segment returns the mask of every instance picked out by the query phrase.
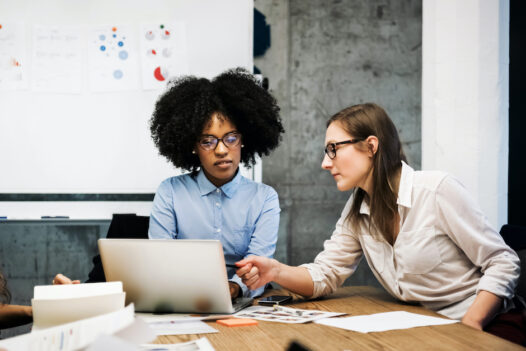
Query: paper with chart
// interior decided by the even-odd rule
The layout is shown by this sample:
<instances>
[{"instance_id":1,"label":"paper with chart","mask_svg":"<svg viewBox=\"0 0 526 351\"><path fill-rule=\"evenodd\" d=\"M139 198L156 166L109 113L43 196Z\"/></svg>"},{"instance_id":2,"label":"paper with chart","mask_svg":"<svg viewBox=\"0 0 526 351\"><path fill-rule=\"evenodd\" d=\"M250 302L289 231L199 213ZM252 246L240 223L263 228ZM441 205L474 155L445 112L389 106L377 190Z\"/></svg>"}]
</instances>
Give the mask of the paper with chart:
<instances>
[{"instance_id":1,"label":"paper with chart","mask_svg":"<svg viewBox=\"0 0 526 351\"><path fill-rule=\"evenodd\" d=\"M141 45L142 79L143 89L149 90L154 89L163 89L171 78L188 74L188 59L186 41L186 26L184 22L176 22L166 23L160 22L154 23L142 24L140 35Z\"/></svg>"},{"instance_id":2,"label":"paper with chart","mask_svg":"<svg viewBox=\"0 0 526 351\"><path fill-rule=\"evenodd\" d=\"M107 92L116 91L135 90L139 88L138 61L136 42L134 38L132 26L126 25L106 25L92 27L88 36L88 66L89 86L91 91L98 92Z\"/></svg>"},{"instance_id":3,"label":"paper with chart","mask_svg":"<svg viewBox=\"0 0 526 351\"><path fill-rule=\"evenodd\" d=\"M373 332L380 332L389 330L404 329L423 326L451 324L459 322L455 320L434 317L401 311L395 311L393 312L379 313L375 314L340 318L328 318L315 321L316 323L364 333Z\"/></svg>"},{"instance_id":4,"label":"paper with chart","mask_svg":"<svg viewBox=\"0 0 526 351\"><path fill-rule=\"evenodd\" d=\"M345 314L345 313L321 311L317 310L309 310L278 306L271 307L261 306L251 306L233 315L238 318L246 318L267 321L287 323L292 324L301 323L305 323L317 320L317 319L333 317Z\"/></svg>"},{"instance_id":5,"label":"paper with chart","mask_svg":"<svg viewBox=\"0 0 526 351\"><path fill-rule=\"evenodd\" d=\"M28 88L28 73L26 56L25 23L5 22L0 22L0 90L16 90Z\"/></svg>"}]
</instances>

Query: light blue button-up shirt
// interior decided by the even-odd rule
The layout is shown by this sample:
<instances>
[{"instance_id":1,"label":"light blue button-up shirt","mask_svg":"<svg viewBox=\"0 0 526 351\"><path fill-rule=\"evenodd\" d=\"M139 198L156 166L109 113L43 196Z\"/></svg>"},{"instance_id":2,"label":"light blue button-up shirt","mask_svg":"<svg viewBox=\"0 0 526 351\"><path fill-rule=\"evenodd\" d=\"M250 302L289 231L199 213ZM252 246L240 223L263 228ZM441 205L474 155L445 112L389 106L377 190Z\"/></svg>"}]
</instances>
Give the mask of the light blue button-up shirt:
<instances>
[{"instance_id":1,"label":"light blue button-up shirt","mask_svg":"<svg viewBox=\"0 0 526 351\"><path fill-rule=\"evenodd\" d=\"M149 239L213 239L221 241L227 266L250 255L272 257L275 250L278 233L280 209L278 195L272 187L247 179L238 172L231 181L218 188L209 181L201 169L196 177L187 174L169 178L162 182L156 193L150 218ZM235 268L227 267L227 273L230 280L239 284L243 291L243 296L258 296L263 292L263 288L250 292L235 273Z\"/></svg>"}]
</instances>

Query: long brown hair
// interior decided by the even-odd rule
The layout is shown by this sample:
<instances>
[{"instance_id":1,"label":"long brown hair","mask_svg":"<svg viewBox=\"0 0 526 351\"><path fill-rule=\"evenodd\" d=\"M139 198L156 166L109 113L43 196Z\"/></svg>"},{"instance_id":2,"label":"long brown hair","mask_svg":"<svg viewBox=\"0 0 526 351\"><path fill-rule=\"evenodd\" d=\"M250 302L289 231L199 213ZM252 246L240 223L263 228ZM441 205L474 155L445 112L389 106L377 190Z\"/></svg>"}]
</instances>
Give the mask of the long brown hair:
<instances>
[{"instance_id":1,"label":"long brown hair","mask_svg":"<svg viewBox=\"0 0 526 351\"><path fill-rule=\"evenodd\" d=\"M0 305L3 304L9 303L11 298L11 295L8 289L7 288L7 284L6 280L3 275L1 271L0 273Z\"/></svg>"},{"instance_id":2,"label":"long brown hair","mask_svg":"<svg viewBox=\"0 0 526 351\"><path fill-rule=\"evenodd\" d=\"M383 108L373 103L365 103L346 108L332 116L327 122L327 126L336 121L340 122L345 131L354 138L365 139L375 135L378 139L378 146L377 151L373 156L372 191L371 199L361 187L354 190L354 199L347 219L350 223L352 228L356 230L365 218L360 212L361 201L367 201L370 208L370 220L369 225L375 226L389 243L393 241L393 226L397 211L397 194L393 185L393 181L401 168L401 160L407 162L402 147L397 130L395 126ZM363 141L354 145L360 150L368 151Z\"/></svg>"}]
</instances>

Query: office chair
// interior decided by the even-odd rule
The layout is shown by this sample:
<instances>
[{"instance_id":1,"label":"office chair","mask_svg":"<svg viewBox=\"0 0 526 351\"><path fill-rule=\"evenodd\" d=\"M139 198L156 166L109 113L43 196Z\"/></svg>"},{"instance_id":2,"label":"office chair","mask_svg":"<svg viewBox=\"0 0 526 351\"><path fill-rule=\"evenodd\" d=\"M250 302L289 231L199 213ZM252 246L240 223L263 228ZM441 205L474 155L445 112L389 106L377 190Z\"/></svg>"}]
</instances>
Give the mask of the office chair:
<instances>
[{"instance_id":1,"label":"office chair","mask_svg":"<svg viewBox=\"0 0 526 351\"><path fill-rule=\"evenodd\" d=\"M149 217L147 216L138 216L135 214L113 214L112 220L106 237L114 239L126 238L137 239L148 239ZM106 280L104 273L100 255L96 255L93 259L93 267L86 282L86 283L101 282L105 282Z\"/></svg>"},{"instance_id":2,"label":"office chair","mask_svg":"<svg viewBox=\"0 0 526 351\"><path fill-rule=\"evenodd\" d=\"M521 275L516 289L516 293L521 296L526 298L526 231L526 227L506 224L501 227L500 233L502 237L508 246L515 250L519 257L521 262Z\"/></svg>"}]
</instances>

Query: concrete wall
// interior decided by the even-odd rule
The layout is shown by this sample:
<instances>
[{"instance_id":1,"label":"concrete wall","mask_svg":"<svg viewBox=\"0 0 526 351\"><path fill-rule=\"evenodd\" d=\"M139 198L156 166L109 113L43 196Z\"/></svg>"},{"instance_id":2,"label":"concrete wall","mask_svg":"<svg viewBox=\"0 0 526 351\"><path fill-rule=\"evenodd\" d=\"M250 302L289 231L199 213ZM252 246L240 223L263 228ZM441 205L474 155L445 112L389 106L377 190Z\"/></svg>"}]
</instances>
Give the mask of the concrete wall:
<instances>
[{"instance_id":1,"label":"concrete wall","mask_svg":"<svg viewBox=\"0 0 526 351\"><path fill-rule=\"evenodd\" d=\"M106 235L110 221L11 221L7 222L0 222L0 263L1 269L7 279L8 285L13 297L12 304L30 305L34 286L51 284L52 278L58 273L62 273L71 277L85 281L92 267L92 257L97 254L97 239ZM3 338L29 331L29 326L3 330L0 335Z\"/></svg>"},{"instance_id":2,"label":"concrete wall","mask_svg":"<svg viewBox=\"0 0 526 351\"><path fill-rule=\"evenodd\" d=\"M269 157L263 160L263 181L273 186L279 193L282 211L277 258L294 265L311 261L323 246L323 241L329 237L350 193L340 193L329 174L320 167L323 155L323 146L326 120L333 114L350 105L369 101L376 102L385 108L397 126L410 164L420 170L421 150L421 54L422 4L420 0L399 1L377 0L372 1L338 0L321 2L314 0L255 0L255 7L265 15L271 27L271 46L264 56L255 59L255 64L269 80L270 88L280 103L286 133L281 147ZM364 284L378 284L364 263L347 283Z\"/></svg>"}]
</instances>

